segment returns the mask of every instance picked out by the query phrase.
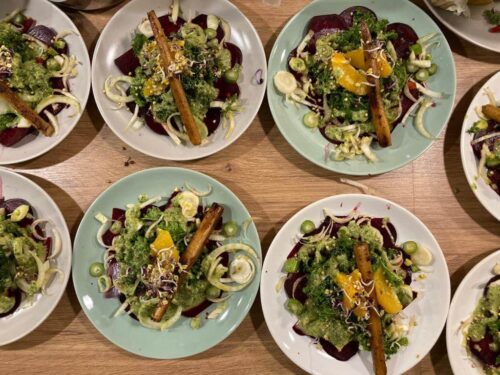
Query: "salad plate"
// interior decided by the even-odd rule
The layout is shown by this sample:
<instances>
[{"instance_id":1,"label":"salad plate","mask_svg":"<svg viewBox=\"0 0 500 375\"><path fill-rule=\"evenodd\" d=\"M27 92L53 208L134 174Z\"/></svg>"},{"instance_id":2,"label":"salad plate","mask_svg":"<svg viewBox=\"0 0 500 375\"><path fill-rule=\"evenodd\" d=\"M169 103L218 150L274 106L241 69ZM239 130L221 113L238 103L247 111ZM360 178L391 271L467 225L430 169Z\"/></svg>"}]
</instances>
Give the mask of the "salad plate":
<instances>
[{"instance_id":1,"label":"salad plate","mask_svg":"<svg viewBox=\"0 0 500 375\"><path fill-rule=\"evenodd\" d=\"M37 328L53 311L63 295L70 275L72 252L70 236L65 220L57 205L44 190L27 178L4 168L0 168L0 208L2 212L0 223L2 242L10 243L15 249L20 244L25 247L21 252L11 253L4 247L0 249L0 345L6 345L25 336ZM6 269L6 265L10 266L10 271ZM11 273L14 268L17 274Z\"/></svg>"},{"instance_id":2,"label":"salad plate","mask_svg":"<svg viewBox=\"0 0 500 375\"><path fill-rule=\"evenodd\" d=\"M428 353L438 338L445 324L450 296L450 286L448 270L444 256L437 242L427 227L411 213L397 204L381 198L358 194L349 194L329 197L311 204L294 215L280 230L270 246L264 263L260 290L265 320L275 341L283 352L299 367L311 374L347 373L372 374L371 352L366 350L368 334L365 324L367 306L359 295L355 281L359 272L356 267L357 260L352 259L356 240L368 243L373 265L373 281L360 284L376 292L383 329L388 374L401 374L413 367Z\"/></svg>"},{"instance_id":3,"label":"salad plate","mask_svg":"<svg viewBox=\"0 0 500 375\"><path fill-rule=\"evenodd\" d=\"M480 47L496 52L500 52L500 41L498 37L499 27L496 32L489 31L495 28L495 24L490 24L484 16L484 12L488 10L494 9L496 4L492 2L482 5L470 5L463 9L471 13L468 15L458 15L451 11L434 6L430 0L423 0L434 16L453 32L462 38ZM466 1L456 0L448 3L454 5L454 3L466 3Z\"/></svg>"},{"instance_id":4,"label":"salad plate","mask_svg":"<svg viewBox=\"0 0 500 375\"><path fill-rule=\"evenodd\" d=\"M0 107L0 165L19 163L35 158L47 152L64 140L77 124L86 105L90 89L91 68L87 48L77 28L68 16L48 0L39 1L15 1L1 2L0 7L1 27L3 31L0 41L2 52L0 72L2 77L21 100L33 108L51 129L47 134L45 130L36 131L26 119L16 115L12 105L2 98Z\"/></svg>"},{"instance_id":5,"label":"salad plate","mask_svg":"<svg viewBox=\"0 0 500 375\"><path fill-rule=\"evenodd\" d=\"M471 353L476 345L482 345L484 341L484 335L479 334L479 337L475 338L478 332L477 327L481 326L482 321L481 316L481 311L478 307L479 303L486 308L488 303L495 303L492 296L496 293L496 306L498 306L498 280L496 284L497 292L493 291L495 281L500 278L500 250L497 250L477 263L463 279L456 291L451 304L446 329L446 340L449 359L454 373L466 375L487 374L495 374L494 363L490 363L489 370L484 367L484 362L475 355L479 352ZM495 355L491 355L491 350L485 348L484 353L488 353L495 361ZM498 328L498 312L497 310L496 324ZM495 353L498 359L498 347ZM471 341L478 342L472 346ZM490 293L486 292L486 286ZM494 324L495 320L490 319Z\"/></svg>"},{"instance_id":6,"label":"salad plate","mask_svg":"<svg viewBox=\"0 0 500 375\"><path fill-rule=\"evenodd\" d=\"M437 25L420 8L408 1L401 1L396 8L392 1L376 1L364 0L359 2L318 0L308 5L288 21L277 39L270 56L268 67L268 100L274 120L286 140L304 157L321 167L336 172L353 175L370 175L384 173L400 167L414 160L432 145L448 121L453 107L456 84L455 66L449 46ZM366 51L379 57L374 58L380 74L369 74L363 55L363 47L359 30L364 21L374 47ZM369 104L369 99L375 91L380 93L379 106ZM385 126L376 126L372 118L379 119L378 113L384 113Z\"/></svg>"},{"instance_id":7,"label":"salad plate","mask_svg":"<svg viewBox=\"0 0 500 375\"><path fill-rule=\"evenodd\" d=\"M490 104L494 101L496 107L500 102L500 72L496 72L480 89L471 102L465 116L461 131L460 146L462 163L467 180L474 193L483 206L487 210L498 220L500 220L500 197L498 191L498 184L500 180L498 176L498 165L495 164L495 155L498 155L498 142L500 138L498 136L498 129L500 121L495 121L487 118L482 112L483 106ZM482 149L484 145L488 146L482 153ZM481 161L483 152L485 160Z\"/></svg>"},{"instance_id":8,"label":"salad plate","mask_svg":"<svg viewBox=\"0 0 500 375\"><path fill-rule=\"evenodd\" d=\"M259 109L265 93L266 61L264 50L258 34L251 23L239 9L227 0L194 1L188 0L167 2L158 0L146 2L136 0L127 4L114 15L103 30L95 49L92 82L96 101L103 118L117 136L132 147L148 155L167 160L192 160L208 156L223 149L240 137L251 124ZM154 10L174 52L174 63L170 65L182 84L191 112L202 137L202 144L195 146L187 135L190 131L179 118L178 102L173 100L174 89L170 90L169 78L163 74L164 68L150 67L153 55L158 51L147 16L149 10Z\"/></svg>"},{"instance_id":9,"label":"salad plate","mask_svg":"<svg viewBox=\"0 0 500 375\"><path fill-rule=\"evenodd\" d=\"M258 234L248 212L239 199L225 186L204 174L180 168L154 168L133 174L117 182L101 194L86 212L75 238L73 278L78 299L88 318L107 339L123 349L144 357L167 359L191 356L209 349L230 335L246 316L256 296L260 279L261 252ZM181 285L179 280L166 271L168 262L162 256L171 252L181 254L180 261L183 267L188 263L183 261L199 230L193 236L194 224L201 228L208 213L215 203L223 207L223 230L215 228L198 262L188 270L187 280ZM230 280L244 281L243 285L228 288L213 280L209 272L217 272L222 264L226 264L227 274L223 280L226 286ZM175 285L174 294L164 318L156 319L156 309L150 310L172 291L170 285ZM135 235L129 230L137 220L145 225ZM240 229L228 235L227 223ZM221 252L232 252L225 261ZM134 207L139 207L138 199L144 206L134 213ZM212 259L221 263L210 267ZM126 245L126 241L135 244L133 248ZM106 221L105 216L112 216L112 221ZM167 246L164 241L170 242L175 245ZM217 288L225 290L221 296ZM150 215L159 214L158 220ZM204 219L198 223L201 213ZM139 242L146 244L140 248ZM214 284L216 293L212 294Z\"/></svg>"}]
</instances>

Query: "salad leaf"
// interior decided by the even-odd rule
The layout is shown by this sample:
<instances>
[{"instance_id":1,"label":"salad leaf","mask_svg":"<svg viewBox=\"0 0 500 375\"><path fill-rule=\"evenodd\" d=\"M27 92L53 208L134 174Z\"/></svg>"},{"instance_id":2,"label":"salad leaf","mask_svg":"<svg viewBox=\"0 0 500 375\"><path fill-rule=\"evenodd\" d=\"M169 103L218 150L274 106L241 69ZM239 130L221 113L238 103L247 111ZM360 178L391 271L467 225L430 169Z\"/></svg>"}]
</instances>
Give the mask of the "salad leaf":
<instances>
[{"instance_id":1,"label":"salad leaf","mask_svg":"<svg viewBox=\"0 0 500 375\"><path fill-rule=\"evenodd\" d=\"M148 40L148 39L144 34L140 33L136 33L133 38L132 43L132 48L136 56L140 56L139 55L144 45Z\"/></svg>"},{"instance_id":2,"label":"salad leaf","mask_svg":"<svg viewBox=\"0 0 500 375\"><path fill-rule=\"evenodd\" d=\"M484 16L489 23L493 25L500 25L500 11L496 11L495 9L491 9L489 10L485 10L484 12Z\"/></svg>"}]
</instances>

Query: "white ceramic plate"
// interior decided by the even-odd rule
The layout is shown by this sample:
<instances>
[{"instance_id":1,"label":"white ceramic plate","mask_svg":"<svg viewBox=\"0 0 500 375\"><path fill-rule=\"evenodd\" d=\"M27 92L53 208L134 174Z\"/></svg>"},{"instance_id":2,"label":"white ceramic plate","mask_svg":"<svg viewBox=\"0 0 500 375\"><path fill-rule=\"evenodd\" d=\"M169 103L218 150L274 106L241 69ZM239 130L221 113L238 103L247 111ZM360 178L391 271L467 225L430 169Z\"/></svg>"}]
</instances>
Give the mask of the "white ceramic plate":
<instances>
[{"instance_id":1,"label":"white ceramic plate","mask_svg":"<svg viewBox=\"0 0 500 375\"><path fill-rule=\"evenodd\" d=\"M500 39L498 33L492 33L488 31L494 25L490 25L486 20L483 15L484 10L490 9L496 5L492 4L481 6L469 6L471 13L470 17L458 16L452 12L432 6L430 0L424 0L427 6L434 15L447 27L456 34L466 40L476 45L496 52L500 52Z\"/></svg>"},{"instance_id":2,"label":"white ceramic plate","mask_svg":"<svg viewBox=\"0 0 500 375\"><path fill-rule=\"evenodd\" d=\"M451 304L446 329L446 338L448 355L454 374L467 375L479 375L484 372L469 358L465 348L462 344L464 340L461 328L461 323L470 317L483 293L485 285L493 275L492 270L496 263L500 263L500 249L485 258L475 266L466 276L462 281L456 291Z\"/></svg>"},{"instance_id":3,"label":"white ceramic plate","mask_svg":"<svg viewBox=\"0 0 500 375\"><path fill-rule=\"evenodd\" d=\"M15 198L22 198L30 202L38 217L50 220L58 230L62 243L61 253L55 258L55 266L65 274L62 278L56 276L48 287L46 295L38 295L31 306L23 301L19 309L13 314L4 318L0 318L0 346L16 341L36 329L53 311L64 293L69 277L71 269L72 250L69 232L64 218L57 205L43 189L27 178L5 168L0 168L0 183L3 187L3 194L6 199Z\"/></svg>"},{"instance_id":4,"label":"white ceramic plate","mask_svg":"<svg viewBox=\"0 0 500 375\"><path fill-rule=\"evenodd\" d=\"M361 352L346 362L336 360L314 345L312 338L296 335L291 327L296 323L296 318L285 309L286 295L284 290L277 292L276 286L283 275L281 271L287 256L296 242L301 223L308 218L317 224L324 219L323 208L336 215L346 215L359 204L359 212L373 217L389 217L397 230L399 243L409 240L415 240L427 247L433 255L433 269L425 280L412 282L412 287L420 292L418 299L405 309L406 315L416 317L417 325L411 332L409 336L410 345L403 349L388 362L388 374L401 374L413 367L429 352L438 338L445 324L450 296L450 285L448 269L444 256L436 240L423 223L410 212L398 205L382 198L358 194L348 194L329 197L318 201L306 207L293 216L281 229L274 239L267 253L263 267L260 291L265 320L275 341L284 353L298 366L309 373L317 375L338 374L355 374L359 375L372 373L372 361L370 352Z\"/></svg>"},{"instance_id":5,"label":"white ceramic plate","mask_svg":"<svg viewBox=\"0 0 500 375\"><path fill-rule=\"evenodd\" d=\"M69 80L71 93L79 99L82 113L85 108L90 91L90 81L91 67L87 48L77 28L68 16L56 6L46 0L12 0L10 1L0 1L0 18L18 8L25 9L25 14L36 20L38 24L52 28L57 32L70 30L76 33L64 37L68 43L70 54L75 55L79 63L77 76ZM66 108L57 115L59 126L59 133L52 137L46 137L40 134L36 137L31 134L12 147L5 147L0 145L0 165L7 165L27 161L44 154L56 146L66 138L79 121L81 114L71 117L74 111L72 108Z\"/></svg>"},{"instance_id":6,"label":"white ceramic plate","mask_svg":"<svg viewBox=\"0 0 500 375\"><path fill-rule=\"evenodd\" d=\"M497 103L500 103L500 72L498 72L484 84L473 99L466 113L462 127L460 143L462 164L470 187L475 186L472 190L483 206L498 220L500 220L500 196L480 178L476 180L478 169L479 160L474 154L470 143L473 138L472 134L467 133L467 130L479 119L475 111L475 108L489 103L488 97L485 94L484 88L488 87L493 91L497 99Z\"/></svg>"},{"instance_id":7,"label":"white ceramic plate","mask_svg":"<svg viewBox=\"0 0 500 375\"><path fill-rule=\"evenodd\" d=\"M102 32L94 52L92 78L93 90L97 105L105 121L119 138L132 147L145 154L165 160L191 160L205 157L219 151L228 146L243 134L253 121L260 107L265 93L266 59L261 41L254 27L239 9L227 0L183 0L180 6L186 19L189 14L194 16L201 13L216 15L226 20L231 27L231 41L241 49L243 57L242 73L238 82L241 90L240 99L244 107L243 111L235 116L236 127L229 139L225 139L225 132L221 125L209 139L210 143L202 146L175 145L169 137L156 134L146 126L138 130L124 130L132 115L127 109L113 110L114 104L103 93L104 82L109 75L117 76L122 74L115 65L114 60L130 48L133 34L137 26L146 15L147 11L154 9L159 17L169 12L170 1L162 0L152 0L148 1L134 0L125 6L112 17ZM261 86L255 83L253 77L258 69L262 69L264 82Z\"/></svg>"}]
</instances>

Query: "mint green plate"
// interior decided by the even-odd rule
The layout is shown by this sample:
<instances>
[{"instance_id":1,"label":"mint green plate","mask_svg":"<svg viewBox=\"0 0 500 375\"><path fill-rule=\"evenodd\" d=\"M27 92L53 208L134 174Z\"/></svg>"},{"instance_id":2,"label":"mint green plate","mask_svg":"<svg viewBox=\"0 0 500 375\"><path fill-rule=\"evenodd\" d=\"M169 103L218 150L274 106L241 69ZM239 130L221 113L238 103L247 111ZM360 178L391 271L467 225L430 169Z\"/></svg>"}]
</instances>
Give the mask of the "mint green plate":
<instances>
[{"instance_id":1,"label":"mint green plate","mask_svg":"<svg viewBox=\"0 0 500 375\"><path fill-rule=\"evenodd\" d=\"M399 124L393 132L393 146L382 150L378 145L374 147L379 161L371 164L362 158L350 161L337 162L324 159L325 147L329 142L317 131L313 132L302 124L302 119L307 110L303 105L298 107L291 103L285 103L283 96L274 88L273 77L278 71L287 69L287 59L290 51L297 47L303 38L305 29L310 19L314 16L341 12L351 6L359 5L367 7L374 11L378 17L388 19L390 23L400 22L410 25L420 37L432 32L438 32L442 34L435 39L441 42L440 46L432 50L433 61L438 65L438 73L429 79L429 88L446 93L448 97L436 101L436 107L430 108L425 117L426 128L436 137L441 133L451 114L455 97L456 85L455 65L450 48L440 29L427 14L418 7L406 0L395 1L391 0L317 0L307 6L289 20L276 40L269 59L268 70L268 100L273 117L281 132L291 146L304 157L319 166L332 171L352 175L370 175L384 173L398 168L414 160L431 146L432 142L419 134L414 127L411 116L404 124Z\"/></svg>"},{"instance_id":2,"label":"mint green plate","mask_svg":"<svg viewBox=\"0 0 500 375\"><path fill-rule=\"evenodd\" d=\"M193 187L201 191L211 185L213 189L212 193L204 198L204 204L218 202L224 206L224 219L241 223L251 216L239 199L225 186L207 175L185 169L164 167L145 170L126 177L112 185L97 198L87 211L81 222L75 239L73 258L73 281L78 298L83 310L95 327L109 340L123 349L141 356L162 359L170 359L191 356L204 351L216 345L232 333L246 316L255 299L259 286L260 266L252 283L241 292L233 293L229 301L229 307L217 319L209 320L203 319L203 327L194 331L190 326L190 319L182 318L169 330L162 332L146 328L128 316L123 315L113 318L114 314L120 305L118 299L107 299L97 291L96 279L89 276L89 267L92 263L103 259L103 250L97 242L96 235L99 224L93 217L99 212L109 215L114 207L124 208L126 204L135 202L139 194L145 193L150 196L169 195L175 187L182 187L186 181ZM247 231L247 238L241 240L252 246L261 257L260 240L255 226L252 222ZM213 306L205 311L212 311Z\"/></svg>"}]
</instances>

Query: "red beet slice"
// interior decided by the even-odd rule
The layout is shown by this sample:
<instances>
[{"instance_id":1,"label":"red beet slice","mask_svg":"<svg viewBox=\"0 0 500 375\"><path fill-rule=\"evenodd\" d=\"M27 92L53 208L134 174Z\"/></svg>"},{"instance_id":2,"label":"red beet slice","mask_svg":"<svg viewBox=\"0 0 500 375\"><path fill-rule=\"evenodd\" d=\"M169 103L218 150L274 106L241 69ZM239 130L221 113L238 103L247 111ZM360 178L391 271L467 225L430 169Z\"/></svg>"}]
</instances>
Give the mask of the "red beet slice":
<instances>
[{"instance_id":1,"label":"red beet slice","mask_svg":"<svg viewBox=\"0 0 500 375\"><path fill-rule=\"evenodd\" d=\"M21 205L27 205L31 208L29 208L29 213L34 216L34 212L32 207L30 203L26 200L19 198L13 198L11 199L3 200L0 204L0 208L5 208L6 214L11 214L15 209Z\"/></svg>"},{"instance_id":2,"label":"red beet slice","mask_svg":"<svg viewBox=\"0 0 500 375\"><path fill-rule=\"evenodd\" d=\"M27 18L23 21L22 28L23 26L22 31L23 33L27 33L36 23L37 22L33 19L31 18Z\"/></svg>"},{"instance_id":3,"label":"red beet slice","mask_svg":"<svg viewBox=\"0 0 500 375\"><path fill-rule=\"evenodd\" d=\"M312 17L307 28L315 33L313 36L310 43L315 47L316 40L320 37L324 35L335 33L345 30L348 28L344 20L340 15L334 14L327 15L323 15Z\"/></svg>"},{"instance_id":4,"label":"red beet slice","mask_svg":"<svg viewBox=\"0 0 500 375\"><path fill-rule=\"evenodd\" d=\"M20 141L31 132L33 131L32 128L19 128L15 127L17 128L9 128L1 132L0 133L0 144L1 144L7 147L10 147L14 145Z\"/></svg>"},{"instance_id":5,"label":"red beet slice","mask_svg":"<svg viewBox=\"0 0 500 375\"><path fill-rule=\"evenodd\" d=\"M212 305L212 302L205 300L200 304L192 308L182 312L183 316L191 318L195 317L201 313L206 309Z\"/></svg>"},{"instance_id":6,"label":"red beet slice","mask_svg":"<svg viewBox=\"0 0 500 375\"><path fill-rule=\"evenodd\" d=\"M395 248L395 244L397 241L397 232L394 226L391 222L387 222L384 226L384 218L372 218L369 223L375 228L382 234L384 241L383 247L388 248Z\"/></svg>"},{"instance_id":7,"label":"red beet slice","mask_svg":"<svg viewBox=\"0 0 500 375\"><path fill-rule=\"evenodd\" d=\"M300 272L296 272L298 273L290 273L288 274L284 284L284 288L288 298L294 298L293 296L294 286L297 280L301 279L301 278L305 277L305 274Z\"/></svg>"},{"instance_id":8,"label":"red beet slice","mask_svg":"<svg viewBox=\"0 0 500 375\"><path fill-rule=\"evenodd\" d=\"M50 257L52 244L52 239L51 237L47 237L46 240L43 241L43 244L45 248L46 252L46 259L49 255Z\"/></svg>"},{"instance_id":9,"label":"red beet slice","mask_svg":"<svg viewBox=\"0 0 500 375\"><path fill-rule=\"evenodd\" d=\"M292 328L295 333L301 336L306 336L306 335L302 330L299 325L299 322L297 322Z\"/></svg>"},{"instance_id":10,"label":"red beet slice","mask_svg":"<svg viewBox=\"0 0 500 375\"><path fill-rule=\"evenodd\" d=\"M400 23L392 23L387 26L386 31L393 31L397 33L397 38L391 41L399 58L407 59L410 53L409 47L416 43L418 39L418 35L416 33L413 28L406 24Z\"/></svg>"},{"instance_id":11,"label":"red beet slice","mask_svg":"<svg viewBox=\"0 0 500 375\"><path fill-rule=\"evenodd\" d=\"M57 33L48 27L43 25L38 25L33 27L26 33L29 35L35 38L48 46L52 46L54 39Z\"/></svg>"},{"instance_id":12,"label":"red beet slice","mask_svg":"<svg viewBox=\"0 0 500 375\"><path fill-rule=\"evenodd\" d=\"M191 22L199 26L203 29L206 29L207 27L207 15L205 14L200 14L191 20Z\"/></svg>"},{"instance_id":13,"label":"red beet slice","mask_svg":"<svg viewBox=\"0 0 500 375\"><path fill-rule=\"evenodd\" d=\"M228 99L234 96L235 94L238 98L240 95L240 90L238 84L235 83L231 84L226 82L224 78L220 78L215 82L214 86L219 90L218 99L223 101Z\"/></svg>"},{"instance_id":14,"label":"red beet slice","mask_svg":"<svg viewBox=\"0 0 500 375\"><path fill-rule=\"evenodd\" d=\"M170 17L168 14L163 16L159 17L159 20L162 27L163 28L166 35L169 36L169 34L178 32L180 28L185 22L185 20L179 17L176 23L171 22Z\"/></svg>"},{"instance_id":15,"label":"red beet slice","mask_svg":"<svg viewBox=\"0 0 500 375\"><path fill-rule=\"evenodd\" d=\"M120 267L116 259L113 258L108 261L107 275L111 278L112 282L113 281L117 279L120 275ZM120 293L117 288L113 287L104 293L105 298L117 298L120 294Z\"/></svg>"},{"instance_id":16,"label":"red beet slice","mask_svg":"<svg viewBox=\"0 0 500 375\"><path fill-rule=\"evenodd\" d=\"M494 150L495 142L498 138L497 136L489 138L482 142L475 143L472 147L476 157L481 158L481 150L484 143L491 149L489 150ZM494 133L500 131L500 124L495 123L493 120L489 120L487 129L480 131L474 135L473 140L477 139L489 134Z\"/></svg>"},{"instance_id":17,"label":"red beet slice","mask_svg":"<svg viewBox=\"0 0 500 375\"><path fill-rule=\"evenodd\" d=\"M370 9L366 7L360 6L355 6L348 8L339 14L343 19L345 23L348 27L352 26L353 22L353 17L355 13L355 12L362 13L367 13L373 15L376 20L378 18L377 17L375 13Z\"/></svg>"},{"instance_id":18,"label":"red beet slice","mask_svg":"<svg viewBox=\"0 0 500 375\"><path fill-rule=\"evenodd\" d=\"M123 54L115 59L115 64L121 72L125 75L133 74L136 68L140 66L139 60L132 49L130 49Z\"/></svg>"},{"instance_id":19,"label":"red beet slice","mask_svg":"<svg viewBox=\"0 0 500 375\"><path fill-rule=\"evenodd\" d=\"M230 51L231 55L231 67L233 67L237 64L241 66L242 64L242 53L240 48L234 44L229 42L225 42L224 44L224 48L228 49Z\"/></svg>"},{"instance_id":20,"label":"red beet slice","mask_svg":"<svg viewBox=\"0 0 500 375\"><path fill-rule=\"evenodd\" d=\"M153 131L158 134L163 135L168 135L167 133L161 124L155 121L151 112L149 111L145 114L144 118L147 126Z\"/></svg>"},{"instance_id":21,"label":"red beet slice","mask_svg":"<svg viewBox=\"0 0 500 375\"><path fill-rule=\"evenodd\" d=\"M14 297L15 299L15 303L13 307L8 311L0 314L0 318L2 318L12 314L18 309L21 303L22 299L22 294L20 290L16 288L17 289L9 289L8 292L8 296L10 297Z\"/></svg>"},{"instance_id":22,"label":"red beet slice","mask_svg":"<svg viewBox=\"0 0 500 375\"><path fill-rule=\"evenodd\" d=\"M304 288L306 287L307 283L307 278L305 275L295 280L295 281L293 285L292 292L292 297L302 303L303 303L307 300L307 296L304 292Z\"/></svg>"},{"instance_id":23,"label":"red beet slice","mask_svg":"<svg viewBox=\"0 0 500 375\"><path fill-rule=\"evenodd\" d=\"M340 352L333 344L322 338L319 341L325 352L336 359L340 361L346 361L353 357L357 353L359 349L359 345L357 341L352 341L347 344L343 347Z\"/></svg>"},{"instance_id":24,"label":"red beet slice","mask_svg":"<svg viewBox=\"0 0 500 375\"><path fill-rule=\"evenodd\" d=\"M118 208L113 208L112 213L112 220L117 221L121 221L123 224L125 221L125 210Z\"/></svg>"},{"instance_id":25,"label":"red beet slice","mask_svg":"<svg viewBox=\"0 0 500 375\"><path fill-rule=\"evenodd\" d=\"M493 283L498 280L500 280L500 275L495 275L489 280L485 287L484 292L483 290L483 295L486 296L492 283Z\"/></svg>"},{"instance_id":26,"label":"red beet slice","mask_svg":"<svg viewBox=\"0 0 500 375\"><path fill-rule=\"evenodd\" d=\"M402 108L401 114L398 119L394 122L394 125L397 126L403 118L414 103L411 99L407 98L405 94L402 91L400 98L401 98L401 102ZM417 89L412 89L414 90L409 90L412 95L415 99L419 98L421 94L420 93Z\"/></svg>"},{"instance_id":27,"label":"red beet slice","mask_svg":"<svg viewBox=\"0 0 500 375\"><path fill-rule=\"evenodd\" d=\"M500 352L496 351L497 352L491 351L490 344L494 342L493 337L488 332L483 339L477 342L475 342L469 339L467 342L469 347L471 351L480 361L486 365L491 367L495 367L496 359Z\"/></svg>"},{"instance_id":28,"label":"red beet slice","mask_svg":"<svg viewBox=\"0 0 500 375\"><path fill-rule=\"evenodd\" d=\"M208 132L209 135L213 133L218 127L220 123L221 118L221 114L222 112L220 108L210 108L208 111L204 120L205 125L207 126Z\"/></svg>"}]
</instances>

